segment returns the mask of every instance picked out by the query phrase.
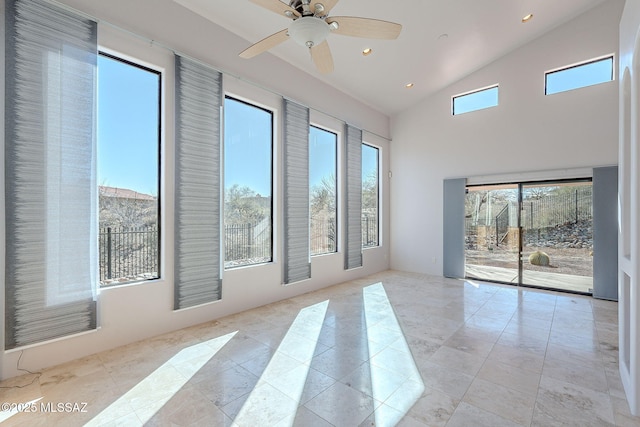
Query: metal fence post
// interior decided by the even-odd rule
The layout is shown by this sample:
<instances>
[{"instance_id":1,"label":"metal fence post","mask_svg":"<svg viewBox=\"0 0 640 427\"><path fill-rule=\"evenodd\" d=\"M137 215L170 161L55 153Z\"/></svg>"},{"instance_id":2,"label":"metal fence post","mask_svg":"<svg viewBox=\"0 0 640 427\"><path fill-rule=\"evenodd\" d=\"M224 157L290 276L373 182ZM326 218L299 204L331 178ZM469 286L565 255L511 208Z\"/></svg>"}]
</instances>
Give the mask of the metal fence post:
<instances>
[{"instance_id":1,"label":"metal fence post","mask_svg":"<svg viewBox=\"0 0 640 427\"><path fill-rule=\"evenodd\" d=\"M107 279L111 279L112 277L112 250L111 245L112 247L111 238L111 227L107 227Z\"/></svg>"},{"instance_id":2,"label":"metal fence post","mask_svg":"<svg viewBox=\"0 0 640 427\"><path fill-rule=\"evenodd\" d=\"M363 242L365 246L368 244L368 217L364 216L365 217L362 217L364 228L363 238Z\"/></svg>"},{"instance_id":3,"label":"metal fence post","mask_svg":"<svg viewBox=\"0 0 640 427\"><path fill-rule=\"evenodd\" d=\"M530 229L533 229L534 216L533 211L533 202L530 202Z\"/></svg>"},{"instance_id":4,"label":"metal fence post","mask_svg":"<svg viewBox=\"0 0 640 427\"><path fill-rule=\"evenodd\" d=\"M247 224L247 245L248 257L246 258L252 258L252 253L253 235L253 231L252 224Z\"/></svg>"}]
</instances>

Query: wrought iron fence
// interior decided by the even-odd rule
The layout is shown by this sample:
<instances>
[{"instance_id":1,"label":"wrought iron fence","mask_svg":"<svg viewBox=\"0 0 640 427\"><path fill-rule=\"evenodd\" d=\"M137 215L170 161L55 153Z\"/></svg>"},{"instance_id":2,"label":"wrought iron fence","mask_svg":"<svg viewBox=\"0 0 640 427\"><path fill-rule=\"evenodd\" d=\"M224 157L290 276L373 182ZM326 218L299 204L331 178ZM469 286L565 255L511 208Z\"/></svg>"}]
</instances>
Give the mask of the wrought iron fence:
<instances>
[{"instance_id":1,"label":"wrought iron fence","mask_svg":"<svg viewBox=\"0 0 640 427\"><path fill-rule=\"evenodd\" d=\"M538 229L552 227L569 223L577 223L578 221L591 220L593 212L592 193L592 186L584 186L564 194L547 196L539 199L529 200L524 200L522 204L522 226L526 229Z\"/></svg>"},{"instance_id":2,"label":"wrought iron fence","mask_svg":"<svg viewBox=\"0 0 640 427\"><path fill-rule=\"evenodd\" d=\"M336 237L336 221L335 217L328 217L330 216L315 218L312 216L310 223L310 247L311 255L315 255L332 253L337 250Z\"/></svg>"},{"instance_id":3,"label":"wrought iron fence","mask_svg":"<svg viewBox=\"0 0 640 427\"><path fill-rule=\"evenodd\" d=\"M157 227L126 228L114 227L101 228L99 234L99 267L100 283L105 284L112 280L124 281L124 279L133 280L154 278L158 277L158 252L159 244Z\"/></svg>"},{"instance_id":4,"label":"wrought iron fence","mask_svg":"<svg viewBox=\"0 0 640 427\"><path fill-rule=\"evenodd\" d=\"M593 216L592 185L579 187L561 194L552 194L537 198L530 198L522 201L520 223L527 239L532 240L540 240L544 238L548 231L560 226L589 224ZM501 208L498 214L494 216L487 221L484 215L472 214L465 217L465 242L468 249L475 249L478 245L486 247L499 246L508 235L509 229L518 228L518 201L507 201Z\"/></svg>"},{"instance_id":5,"label":"wrought iron fence","mask_svg":"<svg viewBox=\"0 0 640 427\"><path fill-rule=\"evenodd\" d=\"M246 261L258 259L267 260L271 260L271 246L272 238L270 225L262 226L262 223L254 224L246 223L248 224L233 224L225 226L225 258L226 262L234 262L239 265L248 263Z\"/></svg>"},{"instance_id":6,"label":"wrought iron fence","mask_svg":"<svg viewBox=\"0 0 640 427\"><path fill-rule=\"evenodd\" d=\"M317 221L311 220L311 239L310 246L312 255L331 253L336 251L336 222L335 218L323 218ZM377 247L379 243L379 231L377 217L363 216L361 220L362 238L362 247Z\"/></svg>"},{"instance_id":7,"label":"wrought iron fence","mask_svg":"<svg viewBox=\"0 0 640 427\"><path fill-rule=\"evenodd\" d=\"M159 237L157 227L133 228L105 227L99 231L99 268L100 282L105 285L115 280L119 282L154 278L158 278L159 264ZM269 261L272 255L271 244L272 240L270 224L261 222L257 224L238 224L226 225L224 233L225 243L225 258L227 266L248 264L260 260ZM336 252L336 227L335 218L331 218L321 224L312 225L311 253L316 254ZM362 247L372 247L379 245L377 217L362 216Z\"/></svg>"},{"instance_id":8,"label":"wrought iron fence","mask_svg":"<svg viewBox=\"0 0 640 427\"><path fill-rule=\"evenodd\" d=\"M378 222L376 217L362 216L362 246L366 248L367 247L371 247L378 246Z\"/></svg>"}]
</instances>

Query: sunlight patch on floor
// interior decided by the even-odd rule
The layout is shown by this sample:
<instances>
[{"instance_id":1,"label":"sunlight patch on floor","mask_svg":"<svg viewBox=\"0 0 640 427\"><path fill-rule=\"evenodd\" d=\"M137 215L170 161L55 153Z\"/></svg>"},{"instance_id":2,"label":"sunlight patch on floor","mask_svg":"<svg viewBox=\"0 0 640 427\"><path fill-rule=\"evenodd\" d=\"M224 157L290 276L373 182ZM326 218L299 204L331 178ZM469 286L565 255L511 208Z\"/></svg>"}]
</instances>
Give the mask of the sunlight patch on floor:
<instances>
[{"instance_id":1,"label":"sunlight patch on floor","mask_svg":"<svg viewBox=\"0 0 640 427\"><path fill-rule=\"evenodd\" d=\"M315 352L318 338L323 325L329 300L301 309L268 364L255 387L243 405L233 423L241 426L270 425L277 422L285 422L289 419L292 426L306 382L311 360Z\"/></svg>"},{"instance_id":2,"label":"sunlight patch on floor","mask_svg":"<svg viewBox=\"0 0 640 427\"><path fill-rule=\"evenodd\" d=\"M3 409L0 413L0 424L17 414L23 412L39 412L36 410L28 410L35 407L36 403L37 402L43 399L43 397L38 398L28 402L15 404L9 404L10 406L9 410Z\"/></svg>"},{"instance_id":3,"label":"sunlight patch on floor","mask_svg":"<svg viewBox=\"0 0 640 427\"><path fill-rule=\"evenodd\" d=\"M377 283L363 288L364 307L367 330L370 365L371 385L374 399L379 402L384 402L393 394L402 398L394 398L394 408L382 404L374 413L376 425L394 425L402 419L421 396L425 389L422 379L382 283ZM385 337L398 337L392 343L385 342ZM403 387L404 384L411 384L411 387ZM401 394L394 393L402 388ZM400 381L401 385L397 386Z\"/></svg>"},{"instance_id":4,"label":"sunlight patch on floor","mask_svg":"<svg viewBox=\"0 0 640 427\"><path fill-rule=\"evenodd\" d=\"M132 408L142 423L146 423L214 356L226 344L236 335L237 331L231 333L194 345L184 348L162 365L86 424L96 426L119 419L123 414L130 413Z\"/></svg>"}]
</instances>

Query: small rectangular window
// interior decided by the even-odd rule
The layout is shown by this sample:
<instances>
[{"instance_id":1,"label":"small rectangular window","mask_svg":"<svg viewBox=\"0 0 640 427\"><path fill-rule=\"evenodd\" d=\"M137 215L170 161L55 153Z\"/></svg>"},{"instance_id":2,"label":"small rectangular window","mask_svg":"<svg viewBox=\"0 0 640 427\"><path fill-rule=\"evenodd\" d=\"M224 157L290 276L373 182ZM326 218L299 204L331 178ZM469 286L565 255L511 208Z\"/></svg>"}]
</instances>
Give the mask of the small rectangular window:
<instances>
[{"instance_id":1,"label":"small rectangular window","mask_svg":"<svg viewBox=\"0 0 640 427\"><path fill-rule=\"evenodd\" d=\"M337 252L337 197L336 193L337 183L336 176L337 160L337 134L312 126L310 126L309 155L310 201L310 237L311 255L316 255Z\"/></svg>"},{"instance_id":2,"label":"small rectangular window","mask_svg":"<svg viewBox=\"0 0 640 427\"><path fill-rule=\"evenodd\" d=\"M97 162L99 205L99 266L100 284L103 286L159 278L159 250L160 246L159 213L160 114L161 74L156 71L101 52L98 58L98 90L97 143L98 149Z\"/></svg>"},{"instance_id":3,"label":"small rectangular window","mask_svg":"<svg viewBox=\"0 0 640 427\"><path fill-rule=\"evenodd\" d=\"M549 95L606 82L614 80L614 76L613 55L605 58L593 60L579 64L545 73L545 94Z\"/></svg>"},{"instance_id":4,"label":"small rectangular window","mask_svg":"<svg viewBox=\"0 0 640 427\"><path fill-rule=\"evenodd\" d=\"M493 107L498 105L498 86L496 85L491 87L477 90L469 93L454 96L452 100L452 114L456 115L478 110Z\"/></svg>"},{"instance_id":5,"label":"small rectangular window","mask_svg":"<svg viewBox=\"0 0 640 427\"><path fill-rule=\"evenodd\" d=\"M379 245L379 149L366 144L362 144L362 245L364 248L371 247L375 247Z\"/></svg>"},{"instance_id":6,"label":"small rectangular window","mask_svg":"<svg viewBox=\"0 0 640 427\"><path fill-rule=\"evenodd\" d=\"M225 268L272 262L272 158L273 136L273 112L226 96L224 107L224 179L225 183L224 200Z\"/></svg>"}]
</instances>

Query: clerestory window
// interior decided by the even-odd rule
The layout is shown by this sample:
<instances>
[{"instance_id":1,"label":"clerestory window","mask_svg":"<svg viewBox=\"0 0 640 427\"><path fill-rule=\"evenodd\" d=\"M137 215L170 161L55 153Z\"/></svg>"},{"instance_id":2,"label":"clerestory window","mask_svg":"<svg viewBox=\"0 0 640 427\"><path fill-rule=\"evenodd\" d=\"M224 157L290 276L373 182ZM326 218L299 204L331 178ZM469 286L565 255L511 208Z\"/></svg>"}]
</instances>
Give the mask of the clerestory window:
<instances>
[{"instance_id":1,"label":"clerestory window","mask_svg":"<svg viewBox=\"0 0 640 427\"><path fill-rule=\"evenodd\" d=\"M596 59L574 65L551 71L545 73L545 94L549 95L602 83L614 80L614 59L612 55L604 58Z\"/></svg>"},{"instance_id":2,"label":"clerestory window","mask_svg":"<svg viewBox=\"0 0 640 427\"><path fill-rule=\"evenodd\" d=\"M499 99L499 88L497 85L486 88L480 89L452 97L452 114L456 115L497 106Z\"/></svg>"}]
</instances>

